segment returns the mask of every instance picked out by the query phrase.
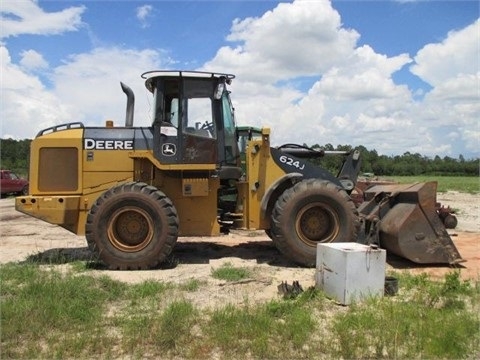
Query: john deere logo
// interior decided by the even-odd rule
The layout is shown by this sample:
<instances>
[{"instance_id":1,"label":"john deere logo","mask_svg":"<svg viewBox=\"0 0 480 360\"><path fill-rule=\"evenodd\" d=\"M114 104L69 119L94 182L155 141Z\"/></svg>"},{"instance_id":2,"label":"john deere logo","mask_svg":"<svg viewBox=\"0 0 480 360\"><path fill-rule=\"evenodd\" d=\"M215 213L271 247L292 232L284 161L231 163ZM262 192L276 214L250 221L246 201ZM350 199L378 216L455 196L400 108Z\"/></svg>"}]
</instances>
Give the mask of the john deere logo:
<instances>
[{"instance_id":1,"label":"john deere logo","mask_svg":"<svg viewBox=\"0 0 480 360\"><path fill-rule=\"evenodd\" d=\"M162 145L162 154L166 156L172 156L176 154L176 148L175 144L169 143L167 143Z\"/></svg>"},{"instance_id":2,"label":"john deere logo","mask_svg":"<svg viewBox=\"0 0 480 360\"><path fill-rule=\"evenodd\" d=\"M133 140L112 140L98 139L94 139L84 138L84 149L87 150L133 150Z\"/></svg>"}]
</instances>

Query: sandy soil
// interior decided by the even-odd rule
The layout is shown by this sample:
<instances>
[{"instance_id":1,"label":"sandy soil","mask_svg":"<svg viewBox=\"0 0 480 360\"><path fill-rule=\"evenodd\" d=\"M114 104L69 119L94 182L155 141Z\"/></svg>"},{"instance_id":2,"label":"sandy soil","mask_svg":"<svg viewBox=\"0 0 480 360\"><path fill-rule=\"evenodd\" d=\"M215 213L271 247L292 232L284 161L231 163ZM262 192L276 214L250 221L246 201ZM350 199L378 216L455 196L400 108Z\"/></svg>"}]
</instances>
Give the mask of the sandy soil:
<instances>
[{"instance_id":1,"label":"sandy soil","mask_svg":"<svg viewBox=\"0 0 480 360\"><path fill-rule=\"evenodd\" d=\"M181 284L196 278L201 285L199 290L182 296L190 297L193 302L200 306L213 306L226 303L239 304L267 301L279 297L277 287L283 280L292 283L295 279L305 288L315 285L315 269L301 268L286 260L277 250L263 231L235 231L228 235L214 238L180 238L173 252L171 265L161 269L142 271L108 271L97 266L91 269L92 274L107 275L118 280L134 283L150 279ZM34 259L46 265L57 263L60 257L65 259L65 263L54 266L66 268L70 262L77 260L90 260L91 256L84 237L74 235L59 227L48 224L14 211L14 198L0 199L0 263L17 262ZM480 280L480 194L473 195L453 192L438 195L437 201L456 210L458 221L457 228L449 231L456 246L462 256L467 261L458 266L463 279ZM416 273L427 273L436 278L441 278L452 269L448 266L419 266L406 261L388 258L387 270ZM230 262L234 266L252 269L251 278L235 283L228 283L211 277L211 270Z\"/></svg>"}]
</instances>

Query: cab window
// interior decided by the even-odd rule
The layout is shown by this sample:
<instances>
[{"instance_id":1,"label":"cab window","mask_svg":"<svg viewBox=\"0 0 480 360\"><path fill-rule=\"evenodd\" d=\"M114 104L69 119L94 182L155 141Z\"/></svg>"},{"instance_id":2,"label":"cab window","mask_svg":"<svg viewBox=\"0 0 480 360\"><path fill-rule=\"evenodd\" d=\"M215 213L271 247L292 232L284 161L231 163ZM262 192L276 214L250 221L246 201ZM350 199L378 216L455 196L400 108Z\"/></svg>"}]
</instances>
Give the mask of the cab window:
<instances>
[{"instance_id":1,"label":"cab window","mask_svg":"<svg viewBox=\"0 0 480 360\"><path fill-rule=\"evenodd\" d=\"M186 118L185 116L184 130L185 132L193 135L211 138L214 138L216 133L212 119L212 102L210 98L204 97L199 97L197 98L189 98L185 100Z\"/></svg>"}]
</instances>

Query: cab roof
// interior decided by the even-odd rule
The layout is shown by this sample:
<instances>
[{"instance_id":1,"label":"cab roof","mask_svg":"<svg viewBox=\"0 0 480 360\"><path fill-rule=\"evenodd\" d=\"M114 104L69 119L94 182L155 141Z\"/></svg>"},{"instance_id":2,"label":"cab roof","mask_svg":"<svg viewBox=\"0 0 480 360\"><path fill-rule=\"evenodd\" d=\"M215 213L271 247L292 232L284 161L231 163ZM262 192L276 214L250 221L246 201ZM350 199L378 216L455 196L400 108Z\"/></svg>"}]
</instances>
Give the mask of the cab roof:
<instances>
[{"instance_id":1,"label":"cab roof","mask_svg":"<svg viewBox=\"0 0 480 360\"><path fill-rule=\"evenodd\" d=\"M153 93L153 88L152 83L155 79L159 78L174 77L186 77L209 78L225 78L225 82L229 85L236 75L224 73L210 72L199 71L185 70L153 70L144 73L140 76L144 79L146 79L145 84L146 88Z\"/></svg>"}]
</instances>

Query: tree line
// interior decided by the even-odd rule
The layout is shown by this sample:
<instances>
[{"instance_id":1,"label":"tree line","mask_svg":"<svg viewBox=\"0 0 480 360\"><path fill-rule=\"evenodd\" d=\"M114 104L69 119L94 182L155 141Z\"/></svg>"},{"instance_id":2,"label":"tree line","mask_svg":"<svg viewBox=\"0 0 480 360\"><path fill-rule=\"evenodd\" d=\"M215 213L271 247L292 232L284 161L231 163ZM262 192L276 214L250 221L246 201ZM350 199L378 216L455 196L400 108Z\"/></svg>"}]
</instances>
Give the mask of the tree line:
<instances>
[{"instance_id":1,"label":"tree line","mask_svg":"<svg viewBox=\"0 0 480 360\"><path fill-rule=\"evenodd\" d=\"M411 176L418 175L449 176L479 176L479 159L465 159L461 154L457 159L446 156L442 158L438 156L432 158L424 156L418 153L414 153L406 152L402 155L391 156L383 155L379 155L376 150L369 150L363 146L356 147L361 153L362 164L361 167L363 173L371 173L377 176ZM19 140L7 139L0 139L1 169L8 169L13 171L24 177L28 176L30 139ZM322 158L311 161L319 164L328 170L335 174L341 166L342 156L326 156ZM338 145L335 147L331 144L322 145L315 144L312 148L320 148L330 151L351 151L353 148L349 145Z\"/></svg>"},{"instance_id":2,"label":"tree line","mask_svg":"<svg viewBox=\"0 0 480 360\"><path fill-rule=\"evenodd\" d=\"M370 173L379 176L413 176L420 175L443 176L479 176L480 162L479 158L466 160L461 154L458 159L447 156L442 158L438 155L432 158L415 153L406 152L402 155L389 156L385 155L379 155L376 150L369 150L364 146L359 146L355 148L359 150L361 154L361 171L364 173ZM334 173L340 168L342 160L340 156L326 156L314 161ZM332 144L327 144L323 146L316 144L312 148L320 148L330 151L351 151L353 148L349 145L339 145L335 148Z\"/></svg>"}]
</instances>

